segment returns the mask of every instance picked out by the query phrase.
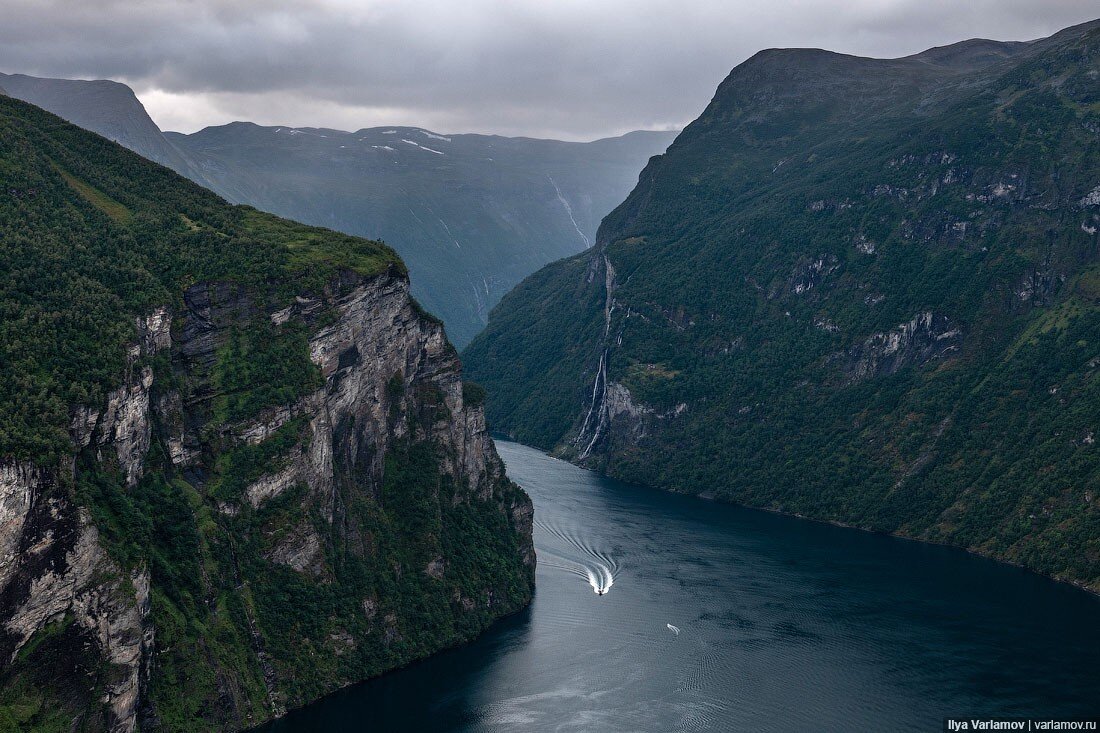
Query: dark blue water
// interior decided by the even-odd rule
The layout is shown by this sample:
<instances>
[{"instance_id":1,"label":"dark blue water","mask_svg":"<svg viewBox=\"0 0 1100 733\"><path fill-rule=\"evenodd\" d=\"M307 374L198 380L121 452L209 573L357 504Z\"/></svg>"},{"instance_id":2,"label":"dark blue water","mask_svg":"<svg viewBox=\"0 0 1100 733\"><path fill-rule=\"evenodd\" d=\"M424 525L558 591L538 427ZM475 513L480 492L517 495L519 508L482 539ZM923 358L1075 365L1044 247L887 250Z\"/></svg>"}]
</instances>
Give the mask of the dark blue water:
<instances>
[{"instance_id":1,"label":"dark blue water","mask_svg":"<svg viewBox=\"0 0 1100 733\"><path fill-rule=\"evenodd\" d=\"M380 679L348 689L290 715L269 729L274 733L321 731L935 731L945 716L980 715L1086 717L1100 713L1100 600L1083 592L967 553L622 485L514 443L497 442L510 476L531 494L536 507L537 592L530 609L503 622L473 644Z\"/></svg>"}]
</instances>

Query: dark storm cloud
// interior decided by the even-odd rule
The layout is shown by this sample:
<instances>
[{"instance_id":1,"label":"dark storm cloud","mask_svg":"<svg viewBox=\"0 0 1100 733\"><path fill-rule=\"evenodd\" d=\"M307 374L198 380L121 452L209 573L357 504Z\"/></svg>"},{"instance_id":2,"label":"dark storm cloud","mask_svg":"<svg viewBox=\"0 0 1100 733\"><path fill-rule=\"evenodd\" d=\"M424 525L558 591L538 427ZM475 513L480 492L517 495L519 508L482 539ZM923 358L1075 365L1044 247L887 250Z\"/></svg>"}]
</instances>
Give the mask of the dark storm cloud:
<instances>
[{"instance_id":1,"label":"dark storm cloud","mask_svg":"<svg viewBox=\"0 0 1100 733\"><path fill-rule=\"evenodd\" d=\"M265 123L353 128L383 124L414 124L445 131L486 131L585 139L635 128L682 125L698 114L729 69L763 47L812 46L865 55L897 56L975 36L1020 40L1039 37L1098 15L1095 0L816 0L733 1L697 0L544 0L540 1L278 0L247 2L224 0L83 0L0 0L0 70L47 76L118 79L133 86L159 123L166 128L190 129L240 118Z\"/></svg>"}]
</instances>

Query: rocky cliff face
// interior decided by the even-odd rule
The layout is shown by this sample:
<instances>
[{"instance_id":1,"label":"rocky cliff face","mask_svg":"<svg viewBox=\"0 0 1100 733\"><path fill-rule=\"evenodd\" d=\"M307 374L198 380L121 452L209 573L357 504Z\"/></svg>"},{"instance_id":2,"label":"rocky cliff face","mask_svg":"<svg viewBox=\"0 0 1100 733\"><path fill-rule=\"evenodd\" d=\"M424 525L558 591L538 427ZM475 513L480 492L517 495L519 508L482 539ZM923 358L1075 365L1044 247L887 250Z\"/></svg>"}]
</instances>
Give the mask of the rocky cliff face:
<instances>
[{"instance_id":1,"label":"rocky cliff face","mask_svg":"<svg viewBox=\"0 0 1100 733\"><path fill-rule=\"evenodd\" d=\"M156 633L150 617L150 575L144 566L125 571L108 554L90 514L58 489L72 478L22 462L11 462L0 468L0 489L3 520L0 524L0 545L4 552L0 574L0 612L5 633L0 651L9 665L14 665L29 641L55 624L71 629L89 645L96 647L102 659L93 687L102 708L91 716L110 731L133 731L151 663ZM169 316L162 308L136 323L141 342L131 346L124 384L109 394L105 405L98 409L80 406L73 409L72 436L75 451L90 449L99 460L116 466L123 484L131 488L141 478L152 439L150 397L154 374L149 366L136 366L139 359L170 347ZM75 474L75 460L65 469Z\"/></svg>"},{"instance_id":2,"label":"rocky cliff face","mask_svg":"<svg viewBox=\"0 0 1100 733\"><path fill-rule=\"evenodd\" d=\"M87 700L92 726L114 731L134 731L138 707L152 659L156 631L150 620L150 579L146 567L125 572L107 553L89 513L59 491L59 475L26 463L11 462L0 468L0 504L3 514L0 535L3 556L0 574L0 606L4 631L0 652L9 668L16 665L28 642L56 626L96 648L101 659L93 678L93 697ZM80 411L91 418L73 425L101 427L97 445L116 450L124 481L130 482L140 471L149 443L148 391L152 376L144 369L136 383L114 392L102 412ZM90 435L74 434L75 441L90 441Z\"/></svg>"},{"instance_id":3,"label":"rocky cliff face","mask_svg":"<svg viewBox=\"0 0 1100 733\"><path fill-rule=\"evenodd\" d=\"M23 461L0 466L0 607L4 632L0 653L8 665L15 665L33 641L61 629L95 648L99 658L94 692L82 703L95 726L114 731L133 731L141 717L149 728L173 727L149 687L159 685L158 656L172 653L159 642L150 589L162 580L146 562L125 569L112 556L89 512L58 489L59 482L82 481L85 474L113 475L129 491L154 474L188 483L200 496L214 484L224 489L225 457L281 441L277 456L257 466L235 490L200 500L191 510L217 526L199 532L233 547L258 540L237 535L244 515L258 516L278 502L281 515L263 525L253 564L284 567L306 586L341 584L341 552L363 561L384 554L379 544L428 544L429 551L395 553L421 564L389 568L397 573L421 574L439 587L440 613L455 617L456 633L442 636L436 644L453 644L488 620L519 608L528 597L534 564L531 501L507 481L486 429L483 407L465 400L459 361L439 322L424 315L409 296L408 279L392 271L369 279L345 273L325 294L299 297L290 305L269 313L239 286L206 282L187 289L180 309L158 308L138 321L124 381L100 406L75 406L70 434L76 454L61 476ZM234 669L226 657L210 656L223 678L215 700L202 699L208 724L228 729L259 722L322 691L365 677L431 650L433 643L385 654L402 633L431 637L432 630L410 626L398 594L373 587L355 602L359 619L333 614L325 639L341 649L377 644L380 660L320 677L310 692L287 691L292 662L270 651L265 634L276 627L261 607L244 612L244 669ZM382 512L403 486L387 486L387 471L402 471L393 455L420 447L433 456L419 480L435 486L426 501L440 515L464 506L492 516L507 535L494 539L513 549L516 585L502 586L500 577L449 577L477 570L476 563L456 562L430 535L446 526L426 523L423 536L383 538L364 525L364 504ZM320 373L319 386L288 404L270 407L237 422L218 422L210 405L219 397L213 376L231 335L262 319L281 329L297 323L308 331L308 358ZM203 591L215 602L223 559L200 564ZM245 682L251 666L262 686L261 705L250 706ZM250 594L245 558L232 557L238 593ZM315 639L278 639L281 646Z\"/></svg>"},{"instance_id":4,"label":"rocky cliff face","mask_svg":"<svg viewBox=\"0 0 1100 733\"><path fill-rule=\"evenodd\" d=\"M534 561L530 501L506 476L486 432L480 387L463 383L459 361L440 324L410 297L407 268L386 245L282 220L226 201L116 145L17 99L0 96L0 192L0 337L0 730L70 731L235 730L250 727L342 687L466 641L531 600Z\"/></svg>"},{"instance_id":5,"label":"rocky cliff face","mask_svg":"<svg viewBox=\"0 0 1100 733\"><path fill-rule=\"evenodd\" d=\"M962 340L962 331L953 325L947 316L926 310L890 331L874 333L861 344L853 347L848 355L850 360L846 370L848 378L853 382L893 374L903 368L911 366L923 366L936 359L944 359L959 351Z\"/></svg>"}]
</instances>

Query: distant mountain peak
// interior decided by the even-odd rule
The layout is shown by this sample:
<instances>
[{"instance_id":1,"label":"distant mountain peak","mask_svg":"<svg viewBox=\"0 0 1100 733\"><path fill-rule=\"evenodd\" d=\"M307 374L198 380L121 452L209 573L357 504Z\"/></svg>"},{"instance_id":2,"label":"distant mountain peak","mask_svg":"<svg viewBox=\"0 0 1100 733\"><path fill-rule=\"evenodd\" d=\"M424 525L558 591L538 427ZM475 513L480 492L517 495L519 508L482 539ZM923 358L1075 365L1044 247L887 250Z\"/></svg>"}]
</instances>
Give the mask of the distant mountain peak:
<instances>
[{"instance_id":1,"label":"distant mountain peak","mask_svg":"<svg viewBox=\"0 0 1100 733\"><path fill-rule=\"evenodd\" d=\"M42 108L59 116L74 124L113 140L148 159L171 168L195 180L201 180L201 174L189 166L186 160L163 135L131 88L124 84L109 80L80 80L41 78L20 74L0 74L0 83L7 91L8 95Z\"/></svg>"},{"instance_id":2,"label":"distant mountain peak","mask_svg":"<svg viewBox=\"0 0 1100 733\"><path fill-rule=\"evenodd\" d=\"M943 65L959 69L978 69L1013 57L1031 46L1033 42L1005 42L979 38L975 38L943 46L935 47L901 58Z\"/></svg>"}]
</instances>

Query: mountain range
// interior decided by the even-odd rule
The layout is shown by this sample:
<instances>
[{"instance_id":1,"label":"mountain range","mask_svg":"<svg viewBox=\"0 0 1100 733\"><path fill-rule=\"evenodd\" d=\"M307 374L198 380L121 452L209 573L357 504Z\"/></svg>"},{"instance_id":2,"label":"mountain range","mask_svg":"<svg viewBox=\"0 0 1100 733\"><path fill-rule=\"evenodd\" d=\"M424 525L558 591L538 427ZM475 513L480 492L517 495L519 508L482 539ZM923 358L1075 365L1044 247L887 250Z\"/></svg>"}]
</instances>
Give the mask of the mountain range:
<instances>
[{"instance_id":1,"label":"mountain range","mask_svg":"<svg viewBox=\"0 0 1100 733\"><path fill-rule=\"evenodd\" d=\"M701 116L643 170L637 187L601 224L594 248L546 267L525 280L491 312L489 326L463 353L470 374L488 389L493 428L619 478L676 491L963 547L1100 591L1100 454L1096 445L1100 379L1100 20L1027 44L973 40L897 59L863 58L814 49L771 49L757 54L730 72Z\"/></svg>"},{"instance_id":2,"label":"mountain range","mask_svg":"<svg viewBox=\"0 0 1100 733\"><path fill-rule=\"evenodd\" d=\"M587 143L468 134L454 135L407 127L370 128L351 132L312 128L264 127L240 121L190 134L162 133L128 86L109 81L80 81L0 74L0 84L10 95L36 105L110 139L205 186L229 200L307 223L384 241L393 246L410 268L414 296L445 321L449 336L461 347L485 326L489 309L512 287L540 266L590 247L601 219L628 194L649 157L663 151L676 133L640 131Z\"/></svg>"}]
</instances>

